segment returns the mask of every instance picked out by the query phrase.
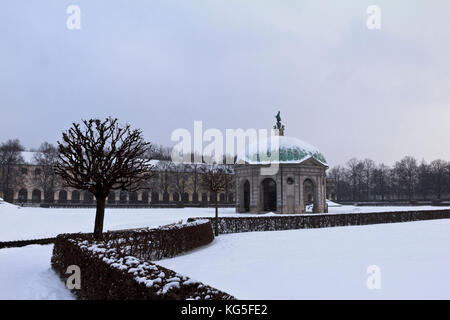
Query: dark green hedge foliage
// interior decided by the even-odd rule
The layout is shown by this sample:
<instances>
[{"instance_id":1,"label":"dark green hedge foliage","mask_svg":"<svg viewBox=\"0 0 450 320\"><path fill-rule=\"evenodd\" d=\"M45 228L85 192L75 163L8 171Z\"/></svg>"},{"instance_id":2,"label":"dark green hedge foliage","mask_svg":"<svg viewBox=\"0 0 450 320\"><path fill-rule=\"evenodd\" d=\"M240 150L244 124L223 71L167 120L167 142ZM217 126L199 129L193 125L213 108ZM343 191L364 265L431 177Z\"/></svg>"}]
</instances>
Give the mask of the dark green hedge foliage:
<instances>
[{"instance_id":1,"label":"dark green hedge foliage","mask_svg":"<svg viewBox=\"0 0 450 320\"><path fill-rule=\"evenodd\" d=\"M450 210L424 210L422 211L381 212L373 213L341 214L322 214L300 215L285 215L263 216L259 217L242 215L242 217L219 217L219 234L246 232L255 231L272 231L296 229L322 228L329 227L363 225L402 222L438 219L450 219ZM187 222L199 220L209 219L214 226L215 218L206 218L189 218Z\"/></svg>"},{"instance_id":2,"label":"dark green hedge foliage","mask_svg":"<svg viewBox=\"0 0 450 320\"><path fill-rule=\"evenodd\" d=\"M79 299L109 300L176 299L235 299L230 295L223 292L153 263L149 259L159 259L163 257L170 257L209 243L214 239L209 221L199 221L194 223L147 230L134 230L111 232L104 233L102 242L94 240L91 234L67 234L59 235L56 239L51 263L54 270L65 280L69 275L65 274L68 266L73 265L79 266L81 270L81 289L73 291Z\"/></svg>"}]
</instances>

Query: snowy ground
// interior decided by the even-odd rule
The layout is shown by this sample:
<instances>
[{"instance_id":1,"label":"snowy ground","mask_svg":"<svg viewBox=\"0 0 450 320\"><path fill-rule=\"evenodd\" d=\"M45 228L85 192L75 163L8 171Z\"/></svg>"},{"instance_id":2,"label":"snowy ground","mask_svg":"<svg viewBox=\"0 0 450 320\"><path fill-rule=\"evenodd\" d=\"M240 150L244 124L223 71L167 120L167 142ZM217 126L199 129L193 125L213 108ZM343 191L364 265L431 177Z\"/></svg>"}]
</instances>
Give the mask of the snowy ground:
<instances>
[{"instance_id":1,"label":"snowy ground","mask_svg":"<svg viewBox=\"0 0 450 320\"><path fill-rule=\"evenodd\" d=\"M61 233L84 232L92 232L95 218L95 209L91 208L81 209L54 209L23 207L19 207L0 201L0 241L24 240L53 237ZM104 230L112 230L141 227L156 227L186 219L190 217L214 217L214 208L184 208L177 209L151 208L149 209L106 209ZM416 210L414 209L429 210L442 209L450 207L433 207L429 206L417 207L371 207L337 206L330 206L329 213L347 213ZM247 214L236 214L234 208L219 208L219 216L250 216ZM272 212L266 215L273 215Z\"/></svg>"},{"instance_id":2,"label":"snowy ground","mask_svg":"<svg viewBox=\"0 0 450 320\"><path fill-rule=\"evenodd\" d=\"M427 221L361 226L267 232L257 232L222 235L216 238L211 244L174 258L162 260L157 263L229 293L240 299L450 299L450 227L450 220ZM52 245L33 245L20 248L0 249L0 299L72 299L73 297L50 267ZM366 271L369 264L381 267L381 290L369 290L366 286L367 275Z\"/></svg>"},{"instance_id":3,"label":"snowy ground","mask_svg":"<svg viewBox=\"0 0 450 320\"><path fill-rule=\"evenodd\" d=\"M70 291L64 285L57 275L50 267L50 261L53 245L46 245L44 246L34 245L18 248L8 248L0 250L0 300L11 299L74 299Z\"/></svg>"},{"instance_id":4,"label":"snowy ground","mask_svg":"<svg viewBox=\"0 0 450 320\"><path fill-rule=\"evenodd\" d=\"M156 262L161 265L187 275L233 295L240 299L450 299L450 220L426 221L375 225L286 231L242 233L218 236L212 244L181 256ZM368 276L366 272L369 265L378 265L381 271L381 290L369 290L366 285Z\"/></svg>"},{"instance_id":5,"label":"snowy ground","mask_svg":"<svg viewBox=\"0 0 450 320\"><path fill-rule=\"evenodd\" d=\"M95 219L95 209L54 209L17 207L8 204L0 205L0 241L22 240L53 237L61 233L84 232L92 232ZM184 220L190 217L207 216L214 216L214 208L159 209L106 209L104 224L104 230L115 230L142 227L155 227ZM236 215L233 208L229 209L220 209L220 214L227 215Z\"/></svg>"},{"instance_id":6,"label":"snowy ground","mask_svg":"<svg viewBox=\"0 0 450 320\"><path fill-rule=\"evenodd\" d=\"M412 299L450 298L450 219L417 222L319 229L244 233L218 236L212 244L175 258L164 260L158 263L225 291L241 299L350 299L391 299L395 298ZM73 297L50 267L52 245L40 246L34 245L21 248L0 249L0 299L72 299ZM91 232L94 224L95 209L62 209L20 208L0 201L0 241L4 241L51 237L64 232ZM214 208L187 208L183 209L106 209L105 230L164 225L196 216L214 216ZM330 204L330 213L359 213L389 211L448 209L444 207L370 207L334 206ZM378 265L381 269L382 290L368 290L366 286L366 270L369 265ZM230 209L220 209L220 216L243 216Z\"/></svg>"}]
</instances>

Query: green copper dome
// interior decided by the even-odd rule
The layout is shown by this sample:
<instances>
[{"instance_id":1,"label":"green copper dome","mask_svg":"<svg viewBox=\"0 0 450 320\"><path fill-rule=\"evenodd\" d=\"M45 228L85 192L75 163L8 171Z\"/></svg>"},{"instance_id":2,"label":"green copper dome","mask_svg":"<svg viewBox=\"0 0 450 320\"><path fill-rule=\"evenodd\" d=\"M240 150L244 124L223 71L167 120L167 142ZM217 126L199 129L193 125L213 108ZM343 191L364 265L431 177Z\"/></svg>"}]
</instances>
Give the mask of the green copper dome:
<instances>
[{"instance_id":1,"label":"green copper dome","mask_svg":"<svg viewBox=\"0 0 450 320\"><path fill-rule=\"evenodd\" d=\"M287 163L300 163L310 158L313 158L325 165L327 165L326 160L322 153L315 147L297 138L281 136L272 136L265 139L261 139L250 144L246 150L244 160L244 162L251 164Z\"/></svg>"}]
</instances>

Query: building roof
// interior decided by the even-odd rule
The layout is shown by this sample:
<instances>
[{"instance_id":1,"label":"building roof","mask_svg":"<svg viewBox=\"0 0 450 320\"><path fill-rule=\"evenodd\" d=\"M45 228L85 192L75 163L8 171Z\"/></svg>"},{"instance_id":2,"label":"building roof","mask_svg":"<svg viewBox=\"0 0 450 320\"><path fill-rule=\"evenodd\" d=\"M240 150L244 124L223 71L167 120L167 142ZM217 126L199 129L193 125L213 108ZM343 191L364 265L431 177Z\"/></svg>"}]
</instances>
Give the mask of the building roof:
<instances>
[{"instance_id":1,"label":"building roof","mask_svg":"<svg viewBox=\"0 0 450 320\"><path fill-rule=\"evenodd\" d=\"M318 149L310 144L297 138L285 136L270 136L270 137L257 140L249 144L245 151L245 155L238 159L241 160L248 164L259 164L282 163L301 163L308 159L313 158L324 165L327 165L326 159Z\"/></svg>"},{"instance_id":2,"label":"building roof","mask_svg":"<svg viewBox=\"0 0 450 320\"><path fill-rule=\"evenodd\" d=\"M202 163L193 163L189 162L183 163L178 163L166 160L153 160L155 159L149 161L149 164L153 166L153 170L158 171L176 171L193 172L196 170L200 170L203 168L207 168L212 166L212 164ZM215 164L214 166L219 167L226 167L230 170L230 174L234 172L233 166L225 164Z\"/></svg>"},{"instance_id":3,"label":"building roof","mask_svg":"<svg viewBox=\"0 0 450 320\"><path fill-rule=\"evenodd\" d=\"M34 158L37 152L27 151L22 151L21 154L23 158L25 163L31 165L36 165L36 162Z\"/></svg>"}]
</instances>

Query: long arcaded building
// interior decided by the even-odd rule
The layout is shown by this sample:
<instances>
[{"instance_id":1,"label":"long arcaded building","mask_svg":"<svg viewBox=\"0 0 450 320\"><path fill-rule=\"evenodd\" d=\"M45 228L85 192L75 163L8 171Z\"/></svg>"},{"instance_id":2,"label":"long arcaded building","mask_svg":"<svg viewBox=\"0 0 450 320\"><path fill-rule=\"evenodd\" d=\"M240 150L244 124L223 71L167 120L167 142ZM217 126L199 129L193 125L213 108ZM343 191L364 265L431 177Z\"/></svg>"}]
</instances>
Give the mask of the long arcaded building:
<instances>
[{"instance_id":1,"label":"long arcaded building","mask_svg":"<svg viewBox=\"0 0 450 320\"><path fill-rule=\"evenodd\" d=\"M125 190L112 191L107 199L107 205L111 206L118 205L148 206L181 205L208 205L214 203L214 196L202 188L200 184L201 168L204 164L178 164L168 161L161 161L153 160L154 170L154 175L148 182L146 189L135 192L129 192ZM13 185L4 192L0 192L0 197L9 202L27 205L58 205L71 206L94 205L96 200L90 192L79 190L64 186L57 176L53 176L44 170L47 170L33 162L33 152L23 152L25 163L16 166L14 171L19 177ZM218 195L219 204L232 206L236 204L236 185L234 179L227 190ZM333 182L327 179L327 195L329 199L334 199ZM245 211L244 192L239 198L244 201L238 203L238 211ZM312 202L317 201L317 197L305 200ZM240 177L238 182L245 188ZM236 169L240 172L243 171L237 165ZM303 211L296 208L296 212ZM251 211L256 210L255 206Z\"/></svg>"}]
</instances>

